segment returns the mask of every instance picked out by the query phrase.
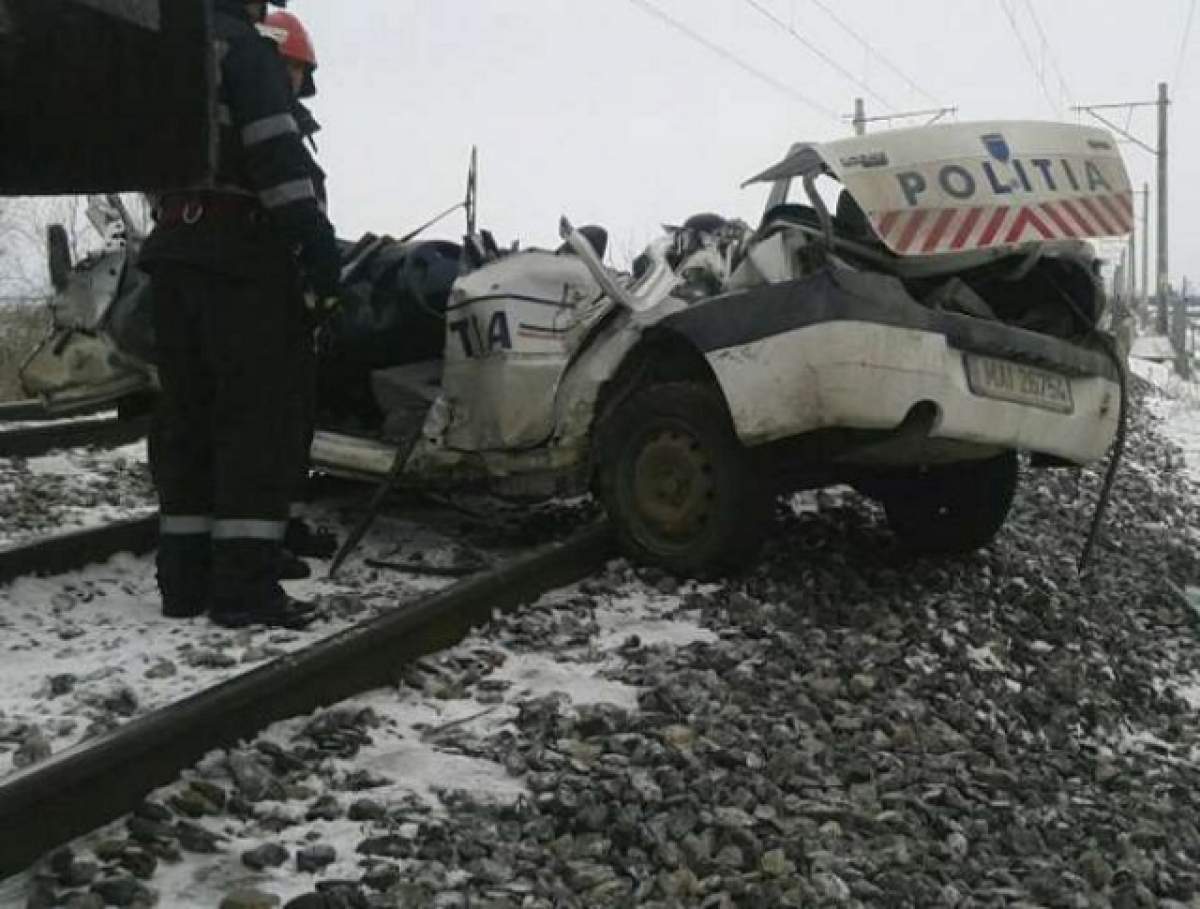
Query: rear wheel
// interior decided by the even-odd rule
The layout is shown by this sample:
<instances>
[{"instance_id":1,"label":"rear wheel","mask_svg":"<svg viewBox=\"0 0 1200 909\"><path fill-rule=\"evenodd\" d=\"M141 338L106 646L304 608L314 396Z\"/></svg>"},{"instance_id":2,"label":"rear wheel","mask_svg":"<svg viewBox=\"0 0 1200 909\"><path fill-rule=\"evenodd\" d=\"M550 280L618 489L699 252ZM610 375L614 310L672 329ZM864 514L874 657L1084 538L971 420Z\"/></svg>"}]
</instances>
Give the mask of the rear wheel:
<instances>
[{"instance_id":1,"label":"rear wheel","mask_svg":"<svg viewBox=\"0 0 1200 909\"><path fill-rule=\"evenodd\" d=\"M675 382L651 386L633 393L601 426L597 441L599 493L625 550L636 559L684 576L705 577L741 567L756 555L765 536L770 517L771 495L753 468L753 458L736 437L723 399L714 387L698 382Z\"/></svg>"},{"instance_id":2,"label":"rear wheel","mask_svg":"<svg viewBox=\"0 0 1200 909\"><path fill-rule=\"evenodd\" d=\"M878 492L890 526L906 547L916 552L935 554L967 553L988 544L1006 520L1018 483L1018 463L1015 451L994 458L931 467L889 480Z\"/></svg>"}]
</instances>

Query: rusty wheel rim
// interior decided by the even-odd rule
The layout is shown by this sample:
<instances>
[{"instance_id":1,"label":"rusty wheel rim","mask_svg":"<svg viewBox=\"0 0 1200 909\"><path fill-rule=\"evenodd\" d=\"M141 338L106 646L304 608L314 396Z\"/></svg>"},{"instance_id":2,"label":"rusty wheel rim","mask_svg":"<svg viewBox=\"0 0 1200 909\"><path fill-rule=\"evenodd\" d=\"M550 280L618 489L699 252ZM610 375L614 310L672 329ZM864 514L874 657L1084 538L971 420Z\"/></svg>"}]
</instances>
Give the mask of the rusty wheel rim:
<instances>
[{"instance_id":1,"label":"rusty wheel rim","mask_svg":"<svg viewBox=\"0 0 1200 909\"><path fill-rule=\"evenodd\" d=\"M712 511L715 494L712 463L700 442L690 433L680 429L669 428L657 431L647 436L634 461L632 490L634 507L645 528L658 538L668 543L682 543L692 539L703 530Z\"/></svg>"}]
</instances>

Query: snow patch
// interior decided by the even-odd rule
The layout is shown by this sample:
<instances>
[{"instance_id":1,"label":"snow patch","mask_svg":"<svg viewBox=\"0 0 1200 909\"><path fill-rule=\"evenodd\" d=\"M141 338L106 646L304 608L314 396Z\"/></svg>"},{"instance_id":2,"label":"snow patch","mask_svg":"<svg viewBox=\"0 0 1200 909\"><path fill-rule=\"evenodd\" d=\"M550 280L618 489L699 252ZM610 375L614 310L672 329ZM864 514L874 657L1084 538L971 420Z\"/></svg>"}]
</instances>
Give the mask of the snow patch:
<instances>
[{"instance_id":1,"label":"snow patch","mask_svg":"<svg viewBox=\"0 0 1200 909\"><path fill-rule=\"evenodd\" d=\"M1183 684L1176 684L1175 689L1176 693L1185 701L1192 710L1200 710L1200 681L1193 681Z\"/></svg>"},{"instance_id":2,"label":"snow patch","mask_svg":"<svg viewBox=\"0 0 1200 909\"><path fill-rule=\"evenodd\" d=\"M633 596L617 597L596 609L595 618L601 632L596 645L602 650L609 650L620 646L632 636L636 636L642 646L666 645L680 647L697 643L712 644L719 641L718 635L700 625L698 613L679 611L679 597L675 595L650 596L638 594Z\"/></svg>"},{"instance_id":3,"label":"snow patch","mask_svg":"<svg viewBox=\"0 0 1200 909\"><path fill-rule=\"evenodd\" d=\"M383 609L401 608L415 597L449 587L448 579L376 571L365 566L361 558L380 555L380 547L394 546L399 522L387 522L387 538L374 533L337 582L321 576L284 584L291 596L327 602L331 617L300 633L258 628L230 632L213 625L205 617L189 620L163 618L152 556L118 555L105 563L50 578L24 577L0 589L0 729L13 733L9 739L0 738L0 776L8 772L24 727L35 725L48 736L55 754L82 743L94 721L114 724L179 701L341 631ZM435 559L447 542L412 526L407 536L420 539L425 552ZM114 702L121 712L107 710L124 687L134 695Z\"/></svg>"},{"instance_id":4,"label":"snow patch","mask_svg":"<svg viewBox=\"0 0 1200 909\"><path fill-rule=\"evenodd\" d=\"M565 694L572 705L599 703L609 703L630 710L637 708L637 689L621 683L609 681L598 676L594 665L561 662L544 653L513 655L489 677L500 681L512 682L512 693L521 698L534 699L556 693Z\"/></svg>"},{"instance_id":5,"label":"snow patch","mask_svg":"<svg viewBox=\"0 0 1200 909\"><path fill-rule=\"evenodd\" d=\"M1003 672L1007 669L994 652L991 644L980 647L967 645L966 651L968 659L981 670Z\"/></svg>"}]
</instances>

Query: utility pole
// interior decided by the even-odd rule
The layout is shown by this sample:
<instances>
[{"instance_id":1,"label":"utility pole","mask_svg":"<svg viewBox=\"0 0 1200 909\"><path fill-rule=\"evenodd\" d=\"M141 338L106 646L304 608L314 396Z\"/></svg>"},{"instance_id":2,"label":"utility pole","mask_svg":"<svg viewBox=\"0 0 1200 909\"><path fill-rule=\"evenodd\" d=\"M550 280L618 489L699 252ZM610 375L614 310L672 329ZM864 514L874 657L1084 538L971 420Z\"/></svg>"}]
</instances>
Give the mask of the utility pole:
<instances>
[{"instance_id":1,"label":"utility pole","mask_svg":"<svg viewBox=\"0 0 1200 909\"><path fill-rule=\"evenodd\" d=\"M1150 302L1150 183L1142 183L1141 188L1141 302Z\"/></svg>"},{"instance_id":2,"label":"utility pole","mask_svg":"<svg viewBox=\"0 0 1200 909\"><path fill-rule=\"evenodd\" d=\"M1156 286L1159 302L1159 316L1165 327L1167 316L1167 295L1169 288L1168 253L1168 177L1167 173L1168 151L1168 128L1167 117L1168 99L1166 83L1158 83L1158 94L1157 199L1158 203L1156 240L1157 260Z\"/></svg>"},{"instance_id":3,"label":"utility pole","mask_svg":"<svg viewBox=\"0 0 1200 909\"><path fill-rule=\"evenodd\" d=\"M864 99L855 97L854 113L846 118L853 124L855 135L865 135L868 123L883 122L890 123L895 120L899 120L923 117L929 118L924 125L932 125L948 115L957 114L957 107L947 107L908 111L871 117L866 117Z\"/></svg>"},{"instance_id":4,"label":"utility pole","mask_svg":"<svg viewBox=\"0 0 1200 909\"><path fill-rule=\"evenodd\" d=\"M1128 247L1125 258L1126 268L1124 285L1128 305L1132 309L1136 300L1137 286L1137 260L1136 256L1137 246L1137 232L1136 228L1130 231Z\"/></svg>"},{"instance_id":5,"label":"utility pole","mask_svg":"<svg viewBox=\"0 0 1200 909\"><path fill-rule=\"evenodd\" d=\"M1147 151L1155 157L1157 166L1157 184L1156 279L1155 283L1156 301L1156 330L1161 334L1169 334L1168 300L1169 284L1168 253L1168 111L1169 103L1167 83L1158 83L1157 100L1151 101L1075 106L1073 110L1087 113L1120 135ZM1156 107L1158 116L1157 147L1153 147L1097 111L1119 109L1130 111L1141 107ZM1143 252L1149 245L1143 241Z\"/></svg>"},{"instance_id":6,"label":"utility pole","mask_svg":"<svg viewBox=\"0 0 1200 909\"><path fill-rule=\"evenodd\" d=\"M1190 378L1190 361L1188 349L1188 318L1187 303L1188 283L1186 277L1182 280L1182 288L1180 294L1173 300L1173 320L1171 336L1176 355L1176 373L1184 378Z\"/></svg>"},{"instance_id":7,"label":"utility pole","mask_svg":"<svg viewBox=\"0 0 1200 909\"><path fill-rule=\"evenodd\" d=\"M1112 297L1116 313L1120 313L1126 304L1125 291L1128 281L1128 272L1127 268L1128 258L1128 250L1121 250L1120 259L1116 264L1113 272L1112 287Z\"/></svg>"}]
</instances>

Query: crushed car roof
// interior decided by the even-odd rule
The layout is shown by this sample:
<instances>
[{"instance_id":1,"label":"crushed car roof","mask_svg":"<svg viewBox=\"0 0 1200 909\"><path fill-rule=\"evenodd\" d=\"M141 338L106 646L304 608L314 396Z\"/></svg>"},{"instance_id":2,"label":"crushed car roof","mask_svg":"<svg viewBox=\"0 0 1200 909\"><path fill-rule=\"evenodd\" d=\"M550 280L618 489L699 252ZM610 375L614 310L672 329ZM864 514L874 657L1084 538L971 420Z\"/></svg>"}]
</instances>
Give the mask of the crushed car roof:
<instances>
[{"instance_id":1,"label":"crushed car roof","mask_svg":"<svg viewBox=\"0 0 1200 909\"><path fill-rule=\"evenodd\" d=\"M786 158L746 182L784 182L796 177L827 172L838 178L867 216L878 238L894 253L905 256L955 253L1058 240L1128 235L1133 225L1133 202L1129 178L1115 140L1104 129L1049 122L993 121L949 124L881 132L825 143L804 143L794 146Z\"/></svg>"}]
</instances>

